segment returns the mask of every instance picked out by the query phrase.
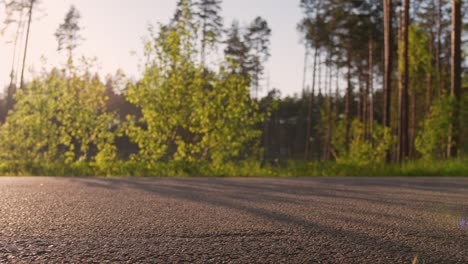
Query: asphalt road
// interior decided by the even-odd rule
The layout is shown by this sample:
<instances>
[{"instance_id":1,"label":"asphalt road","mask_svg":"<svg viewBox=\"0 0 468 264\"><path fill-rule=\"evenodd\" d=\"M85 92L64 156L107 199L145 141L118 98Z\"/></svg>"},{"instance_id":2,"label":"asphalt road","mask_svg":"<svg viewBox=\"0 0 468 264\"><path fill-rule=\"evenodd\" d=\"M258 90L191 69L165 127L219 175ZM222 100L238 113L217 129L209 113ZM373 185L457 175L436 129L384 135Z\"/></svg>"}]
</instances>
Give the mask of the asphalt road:
<instances>
[{"instance_id":1,"label":"asphalt road","mask_svg":"<svg viewBox=\"0 0 468 264\"><path fill-rule=\"evenodd\" d=\"M224 263L411 263L417 255L419 263L468 263L468 228L462 228L463 219L468 219L468 178L342 178L254 179L245 178L227 179L214 178L192 179L145 178L141 179L55 178L36 178L0 178L0 263L101 262L157 262Z\"/></svg>"}]
</instances>

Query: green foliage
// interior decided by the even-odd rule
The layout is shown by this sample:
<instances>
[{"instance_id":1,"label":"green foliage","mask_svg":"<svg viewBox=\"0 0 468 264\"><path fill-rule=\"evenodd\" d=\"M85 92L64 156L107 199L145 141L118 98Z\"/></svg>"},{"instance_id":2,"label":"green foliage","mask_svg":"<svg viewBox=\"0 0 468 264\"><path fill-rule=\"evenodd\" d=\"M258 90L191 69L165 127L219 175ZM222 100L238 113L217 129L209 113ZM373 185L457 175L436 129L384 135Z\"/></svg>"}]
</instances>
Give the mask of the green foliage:
<instances>
[{"instance_id":1,"label":"green foliage","mask_svg":"<svg viewBox=\"0 0 468 264\"><path fill-rule=\"evenodd\" d=\"M259 107L257 103L250 99L248 84L247 80L233 73L231 69L222 67L212 83L212 89L203 90L204 93L200 93L199 105L194 112L198 111L199 121L199 129L203 135L200 141L200 147L206 155L201 160L210 160L218 165L229 160L247 156L257 151L256 140L261 134L260 130L254 129L255 125L263 121L263 117L259 112Z\"/></svg>"},{"instance_id":2,"label":"green foliage","mask_svg":"<svg viewBox=\"0 0 468 264\"><path fill-rule=\"evenodd\" d=\"M460 106L461 114L460 112L461 118L461 124L465 124L461 126L461 129L460 134L462 139L462 143L464 147L464 149L462 149L462 156L467 156L468 152L468 127L466 124L468 124L468 73L465 73L465 77L463 83L464 83L462 91L462 98Z\"/></svg>"},{"instance_id":3,"label":"green foliage","mask_svg":"<svg viewBox=\"0 0 468 264\"><path fill-rule=\"evenodd\" d=\"M345 129L345 125L343 121L340 121L337 127L337 131L335 132L332 140L333 150L332 152L335 157L338 164L353 164L361 166L365 166L373 164L384 164L388 150L390 147L393 140L389 129L383 127L376 123L374 125L374 130L372 135L367 135L364 128L364 124L358 120L353 120L351 127L351 140L349 149L346 149L344 139Z\"/></svg>"},{"instance_id":4,"label":"green foliage","mask_svg":"<svg viewBox=\"0 0 468 264\"><path fill-rule=\"evenodd\" d=\"M451 122L450 113L453 106L453 98L446 96L442 96L436 100L431 107L429 116L423 121L423 128L420 132L415 141L416 148L422 155L425 160L441 159L445 157L447 145L447 139L449 135L449 129Z\"/></svg>"},{"instance_id":5,"label":"green foliage","mask_svg":"<svg viewBox=\"0 0 468 264\"><path fill-rule=\"evenodd\" d=\"M182 13L176 25L169 28L161 25L158 36L153 34L153 39L146 44L146 53L147 61L143 78L137 85L132 85L128 91L128 100L142 110L142 118L129 116L123 129L131 140L139 145L139 153L133 159L147 162L155 166L161 161L183 161L192 163L208 161L218 165L229 160L244 157L256 148L255 140L261 133L253 127L263 119L258 113L258 105L249 98L248 81L243 75L236 74L232 62L222 65L218 72L211 72L196 66L194 59L196 42L192 30L187 30L185 21L191 17L187 9L181 9L187 11Z\"/></svg>"},{"instance_id":6,"label":"green foliage","mask_svg":"<svg viewBox=\"0 0 468 264\"><path fill-rule=\"evenodd\" d=\"M53 118L56 112L54 108L58 107L58 103L53 99L59 96L61 90L57 87L63 87L64 83L62 78L59 78L59 72L55 70L48 76L42 80L38 79L34 80L28 87L26 92L21 91L16 94L16 98L17 102L14 108L9 114L5 123L0 128L0 156L3 161L23 163L26 162L34 163L45 162L51 162L59 158L58 147L60 143L60 130Z\"/></svg>"},{"instance_id":7,"label":"green foliage","mask_svg":"<svg viewBox=\"0 0 468 264\"><path fill-rule=\"evenodd\" d=\"M72 164L78 162L88 162L92 161L102 165L108 164L115 159L116 148L113 144L114 134L109 129L114 119L113 115L104 111L106 98L104 96L105 88L96 76L92 76L88 71L81 72L73 71L70 76L66 76L60 71L55 69L30 83L25 91L18 92L16 96L17 103L14 108L9 114L5 123L0 128L0 158L4 161L23 164L32 164L62 162L66 164Z\"/></svg>"},{"instance_id":8,"label":"green foliage","mask_svg":"<svg viewBox=\"0 0 468 264\"><path fill-rule=\"evenodd\" d=\"M443 96L435 100L428 117L418 126L414 125L427 111L418 111L426 100L411 101L410 120L412 129L423 127L416 140L416 147L424 159L395 166L385 163L387 153L394 140L389 130L375 123L371 135L367 126L357 120L352 121L350 143L346 142L346 122L338 118L347 99L320 94L311 106L311 116L308 115L308 95L306 90L301 98L281 99L275 89L263 98L250 99L248 87L258 90L269 54L271 31L266 20L258 17L245 28L234 22L223 38L220 0L178 0L175 14L169 24L150 29L151 38L144 46L145 57L142 80L120 86L119 91L114 91L112 81L106 87L89 69L89 63L78 67L72 59L72 53L79 41L79 13L72 7L56 34L60 48L69 51L66 69L55 69L33 80L13 98L15 85L10 86L5 100L0 99L2 123L8 110L15 105L5 122L0 125L0 173L16 175L131 176L359 176L468 175L467 160L435 161L445 157L453 99ZM298 25L308 48L316 48L321 57L327 57L327 67L337 68L338 73L346 66L353 81L354 74L364 81L366 66L380 66L380 53L383 34L382 1L324 1L302 0L301 5L307 17ZM429 43L431 28L416 17L409 29L409 58L410 94L417 98L430 83L447 87L448 80L446 56L441 53L441 73L436 74L433 65L434 58ZM314 157L333 155L337 162L302 162L287 160L304 156L304 143L313 138ZM216 67L205 63L206 55L224 41L224 60ZM381 120L380 90L373 95L375 120ZM465 92L461 108L461 122L468 123L468 98ZM265 158L275 162L260 162L260 143L264 144ZM461 125L462 144L467 140L467 128ZM306 139L308 120L313 126L310 138ZM447 50L446 31L440 50ZM355 109L354 96L350 95L350 109ZM428 93L427 102L435 98L434 93ZM468 78L466 73L464 79L465 89ZM123 159L117 159L117 152Z\"/></svg>"},{"instance_id":9,"label":"green foliage","mask_svg":"<svg viewBox=\"0 0 468 264\"><path fill-rule=\"evenodd\" d=\"M427 34L417 25L409 25L409 49L408 53L409 61L409 69L410 75L412 79L418 79L425 78L428 72L433 71L432 58L433 56L429 48L429 40ZM416 83L411 84L415 85Z\"/></svg>"},{"instance_id":10,"label":"green foliage","mask_svg":"<svg viewBox=\"0 0 468 264\"><path fill-rule=\"evenodd\" d=\"M92 163L75 163L68 165L61 163L38 164L0 163L0 174L5 175L20 175L24 176L37 175L62 176L106 176L163 177L320 177L325 176L329 177L346 176L409 176L468 176L468 160L457 159L442 161L411 161L401 165L381 164L373 164L363 165L348 163L324 162L312 162L290 161L283 167L271 165L261 166L260 161L248 160L236 162L228 162L217 167L208 162L191 163L183 161L174 161L157 163L151 166L144 162L129 161L116 163L110 170L104 170Z\"/></svg>"}]
</instances>

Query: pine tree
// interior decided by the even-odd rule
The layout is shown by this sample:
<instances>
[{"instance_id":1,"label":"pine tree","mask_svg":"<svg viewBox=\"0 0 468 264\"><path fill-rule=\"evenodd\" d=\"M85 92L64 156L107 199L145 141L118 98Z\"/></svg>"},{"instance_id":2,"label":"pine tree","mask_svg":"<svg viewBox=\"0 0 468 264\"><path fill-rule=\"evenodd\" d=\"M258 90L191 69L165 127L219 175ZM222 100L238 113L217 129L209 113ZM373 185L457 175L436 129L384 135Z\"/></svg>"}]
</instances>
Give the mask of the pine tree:
<instances>
[{"instance_id":1,"label":"pine tree","mask_svg":"<svg viewBox=\"0 0 468 264\"><path fill-rule=\"evenodd\" d=\"M72 62L73 52L79 44L79 42L83 38L78 34L81 29L79 25L79 20L81 17L79 11L72 5L66 15L63 23L60 25L55 34L58 42L58 51L66 50L68 53L68 63L71 64Z\"/></svg>"},{"instance_id":2,"label":"pine tree","mask_svg":"<svg viewBox=\"0 0 468 264\"><path fill-rule=\"evenodd\" d=\"M26 0L26 5L22 6L28 10L28 19L27 26L26 37L23 55L23 60L21 74L21 78L20 85L21 89L25 89L24 77L24 73L26 65L27 53L29 42L29 38L32 21L34 8L38 5L40 0Z\"/></svg>"},{"instance_id":3,"label":"pine tree","mask_svg":"<svg viewBox=\"0 0 468 264\"><path fill-rule=\"evenodd\" d=\"M205 63L208 48L213 48L217 42L221 39L223 31L223 19L220 14L221 10L221 0L201 0L195 4L198 8L196 15L200 21L201 37L201 49L200 53L201 59L201 64L204 65Z\"/></svg>"},{"instance_id":4,"label":"pine tree","mask_svg":"<svg viewBox=\"0 0 468 264\"><path fill-rule=\"evenodd\" d=\"M392 24L393 22L393 0L384 0L384 78L383 83L384 87L383 96L383 124L386 128L390 128L391 124L391 109L392 87L393 58L392 50L393 42Z\"/></svg>"},{"instance_id":5,"label":"pine tree","mask_svg":"<svg viewBox=\"0 0 468 264\"><path fill-rule=\"evenodd\" d=\"M248 77L250 85L249 58L250 49L246 42L240 29L238 21L233 21L230 28L227 31L227 40L225 41L226 47L224 51L225 57L229 60L227 62L231 64L230 68L232 68L236 73L241 74L245 77Z\"/></svg>"},{"instance_id":6,"label":"pine tree","mask_svg":"<svg viewBox=\"0 0 468 264\"><path fill-rule=\"evenodd\" d=\"M462 0L452 0L452 18L451 59L451 83L450 96L452 99L454 104L451 118L452 122L450 127L448 147L448 157L457 157L461 142L460 129L460 116L461 94L461 19L461 12Z\"/></svg>"},{"instance_id":7,"label":"pine tree","mask_svg":"<svg viewBox=\"0 0 468 264\"><path fill-rule=\"evenodd\" d=\"M16 79L17 75L15 72L15 66L17 62L17 57L19 57L19 52L18 47L21 42L20 39L24 30L25 22L25 10L23 2L17 1L9 1L11 2L4 1L5 17L4 24L4 28L1 29L0 35L5 35L9 27L15 26L16 28L13 37L13 53L12 64L10 74L10 82L8 94L13 94L16 87Z\"/></svg>"},{"instance_id":8,"label":"pine tree","mask_svg":"<svg viewBox=\"0 0 468 264\"><path fill-rule=\"evenodd\" d=\"M13 37L13 53L10 74L10 83L7 89L5 103L3 111L2 110L0 121L4 121L9 110L13 109L14 101L14 94L16 93L17 85L17 79L18 75L16 69L16 68L19 63L18 58L21 56L20 51L21 39L24 32L26 10L25 10L23 2L15 0L9 2L3 1L5 12L4 28L0 31L0 35L5 35L9 27L16 27Z\"/></svg>"},{"instance_id":9,"label":"pine tree","mask_svg":"<svg viewBox=\"0 0 468 264\"><path fill-rule=\"evenodd\" d=\"M250 25L247 30L245 38L249 47L251 54L249 60L252 79L252 86L254 90L255 96L258 99L258 94L260 87L260 81L262 76L264 72L264 65L270 56L270 44L271 30L268 25L267 21L260 17L256 17Z\"/></svg>"},{"instance_id":10,"label":"pine tree","mask_svg":"<svg viewBox=\"0 0 468 264\"><path fill-rule=\"evenodd\" d=\"M190 36L192 42L197 39L197 34L199 26L196 19L195 14L195 6L192 0L178 0L174 14L174 15L170 22L168 26L164 26L164 30L175 29L180 36ZM187 32L181 32L185 30Z\"/></svg>"},{"instance_id":11,"label":"pine tree","mask_svg":"<svg viewBox=\"0 0 468 264\"><path fill-rule=\"evenodd\" d=\"M26 37L24 45L23 56L21 70L20 88L24 90L24 74L28 48L29 42L29 37L32 23L33 19L33 12L37 7L40 3L40 0L12 0L8 1L2 1L5 5L6 17L5 23L7 27L12 24L18 24L17 33L15 39L15 47L18 42L18 36L23 34L23 27L26 26ZM14 79L13 68L12 70L11 78ZM4 32L6 28L2 28L2 33ZM26 15L26 17L22 16Z\"/></svg>"},{"instance_id":12,"label":"pine tree","mask_svg":"<svg viewBox=\"0 0 468 264\"><path fill-rule=\"evenodd\" d=\"M408 104L409 71L409 56L408 52L409 48L409 16L410 4L409 0L404 0L404 2L400 24L400 29L399 52L400 57L399 64L399 75L400 79L398 103L398 119L399 123L398 136L398 149L397 162L403 162L407 158L409 153L408 120L409 113Z\"/></svg>"}]
</instances>

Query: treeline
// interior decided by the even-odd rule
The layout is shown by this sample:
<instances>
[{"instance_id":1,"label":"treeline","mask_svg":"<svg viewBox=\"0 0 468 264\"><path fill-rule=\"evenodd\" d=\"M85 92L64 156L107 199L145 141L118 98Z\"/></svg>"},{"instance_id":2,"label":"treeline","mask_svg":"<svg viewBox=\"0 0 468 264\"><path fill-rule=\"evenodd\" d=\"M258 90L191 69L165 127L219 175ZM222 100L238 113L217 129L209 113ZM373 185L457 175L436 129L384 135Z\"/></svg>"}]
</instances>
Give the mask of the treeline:
<instances>
[{"instance_id":1,"label":"treeline","mask_svg":"<svg viewBox=\"0 0 468 264\"><path fill-rule=\"evenodd\" d=\"M394 1L339 1L301 0L304 18L297 24L305 45L303 90L300 95L282 98L275 88L260 99L260 93L265 91L264 79L265 65L270 56L270 38L272 31L265 19L258 17L244 27L236 20L226 27L221 15L222 0L178 0L175 15L168 23L149 28L149 38L144 44L141 80L129 81L121 71L104 79L92 71L94 60L76 57L75 51L81 42L80 13L73 5L56 31L58 50L66 59L65 66L43 71L27 83L24 77L24 66L27 60L28 38L34 12L42 4L37 0L4 0L6 15L4 32L10 32L14 50L10 76L11 82L0 102L0 160L7 166L40 166L46 164L63 164L68 166L91 164L102 172L125 163L137 164L148 169L155 168L165 163L177 162L189 167L205 164L218 168L237 163L282 165L291 160L335 162L339 164L368 165L422 158L426 160L451 158L466 152L468 110L466 93L462 94L462 84L467 86L468 76L461 68L465 55L461 52L463 16L462 1L453 0L452 7L446 1L424 0L401 3Z\"/></svg>"},{"instance_id":2,"label":"treeline","mask_svg":"<svg viewBox=\"0 0 468 264\"><path fill-rule=\"evenodd\" d=\"M402 162L408 160L422 158L427 160L451 158L463 155L467 134L467 95L462 93L462 83L468 89L467 74L461 69L467 55L462 53L462 35L467 29L467 22L462 23L467 9L466 1L421 0L385 1L339 1L301 0L304 17L298 27L303 36L306 45L305 66L304 73L312 75L312 82L307 89L304 81L304 91L308 107L306 122L305 158L344 160L368 163L379 162ZM311 73L307 67L310 56L313 62ZM320 117L315 114L314 108L320 108ZM346 92L340 93L343 87Z\"/></svg>"}]
</instances>

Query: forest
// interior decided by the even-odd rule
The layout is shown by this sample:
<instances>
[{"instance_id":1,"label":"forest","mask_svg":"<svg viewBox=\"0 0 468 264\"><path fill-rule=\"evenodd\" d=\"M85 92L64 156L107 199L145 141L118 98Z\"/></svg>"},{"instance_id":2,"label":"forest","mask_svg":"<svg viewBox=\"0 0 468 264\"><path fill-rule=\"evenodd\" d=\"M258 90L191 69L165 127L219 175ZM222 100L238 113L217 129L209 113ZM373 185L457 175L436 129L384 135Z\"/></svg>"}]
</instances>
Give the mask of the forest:
<instances>
[{"instance_id":1,"label":"forest","mask_svg":"<svg viewBox=\"0 0 468 264\"><path fill-rule=\"evenodd\" d=\"M141 63L141 79L132 80L122 71L104 78L94 71L95 59L76 56L76 49L83 40L80 11L72 5L56 29L57 49L68 63L49 70L44 69L35 78L26 78L25 67L28 56L29 37L34 14L41 6L41 0L3 0L5 13L0 15L2 22L0 40L10 41L12 55L10 82L0 98L0 173L9 175L192 176L424 176L438 175L468 176L468 119L467 20L468 0L305 0L291 1L291 5L300 5L302 16L291 31L297 31L304 49L303 82L302 93L292 96L282 96L279 90L265 86L266 64L271 56L271 37L275 30L260 16L247 23L224 21L222 0L178 0L172 19L149 27L146 42L142 44L144 59Z\"/></svg>"}]
</instances>

